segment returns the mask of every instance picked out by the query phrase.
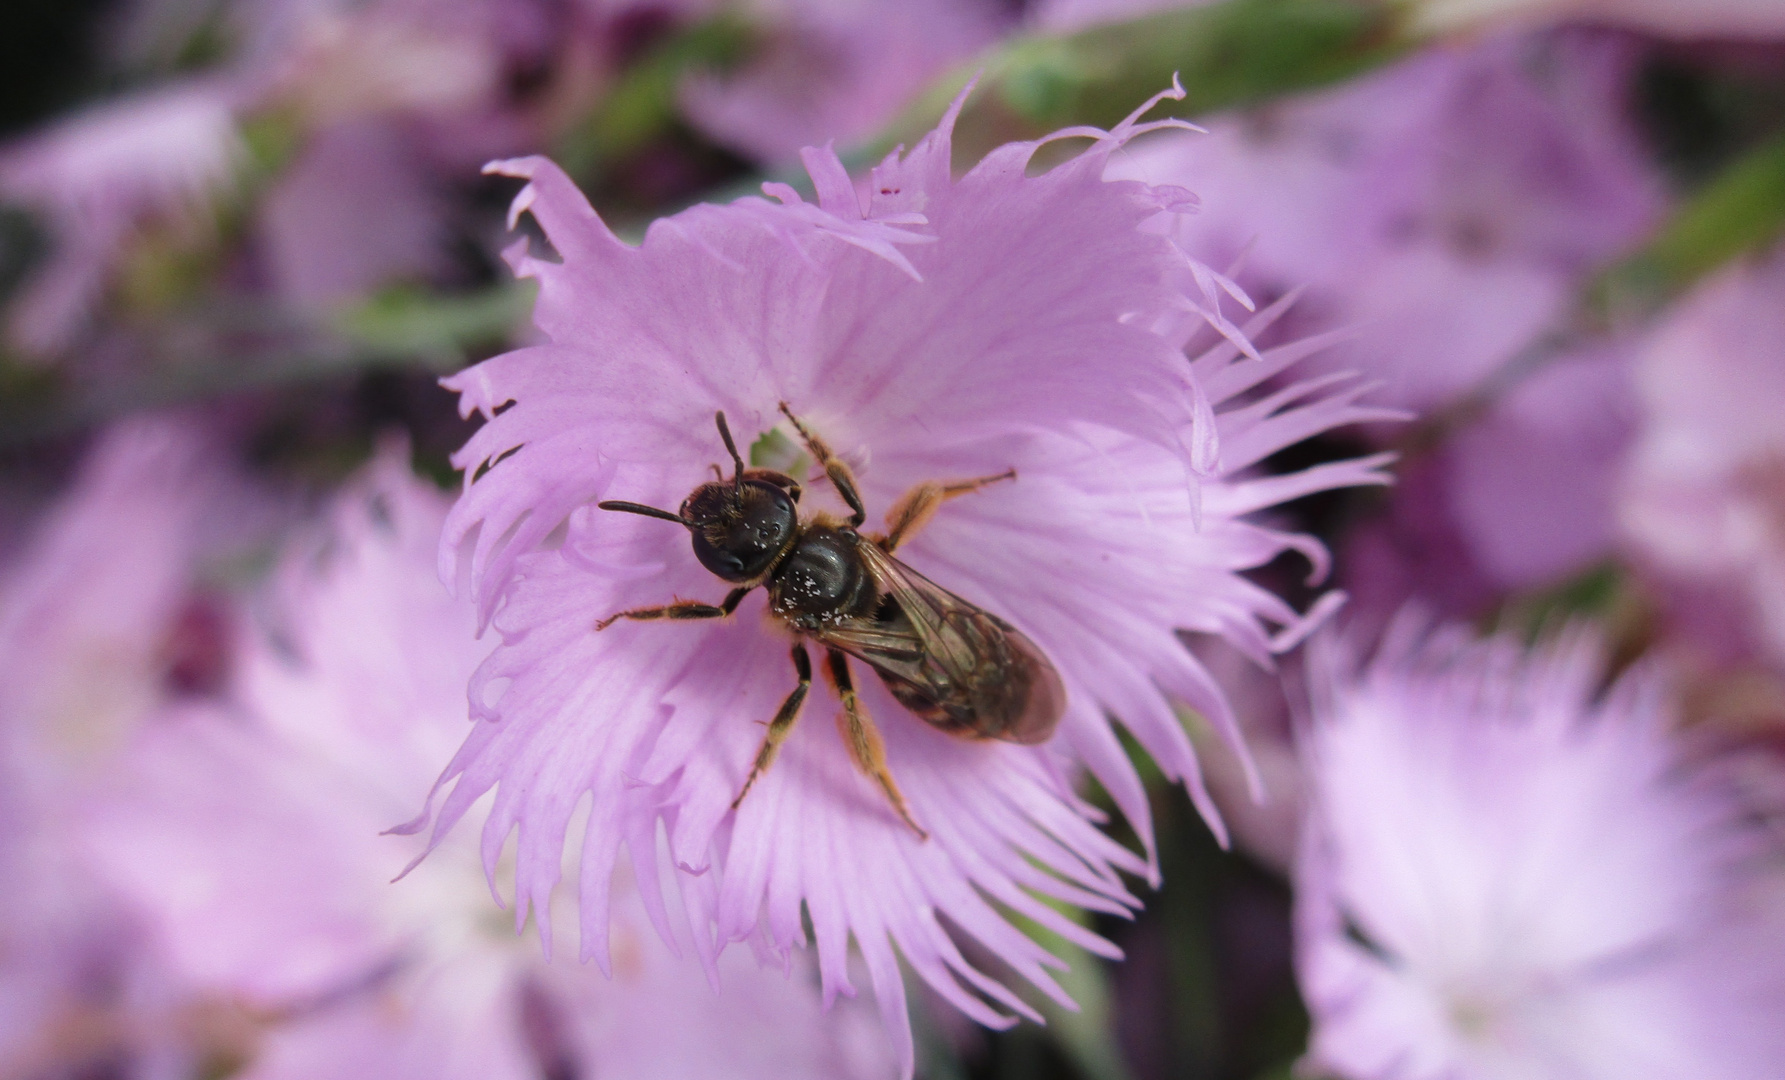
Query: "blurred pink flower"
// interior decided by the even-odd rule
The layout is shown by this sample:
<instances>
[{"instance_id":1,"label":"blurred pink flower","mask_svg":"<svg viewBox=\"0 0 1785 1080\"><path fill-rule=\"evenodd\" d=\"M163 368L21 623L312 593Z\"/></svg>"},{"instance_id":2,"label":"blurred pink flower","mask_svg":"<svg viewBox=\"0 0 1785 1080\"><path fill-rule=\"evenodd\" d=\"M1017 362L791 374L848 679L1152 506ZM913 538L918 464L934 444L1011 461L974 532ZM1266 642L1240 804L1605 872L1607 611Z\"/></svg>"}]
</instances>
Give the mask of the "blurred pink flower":
<instances>
[{"instance_id":1,"label":"blurred pink flower","mask_svg":"<svg viewBox=\"0 0 1785 1080\"><path fill-rule=\"evenodd\" d=\"M1224 260L1244 255L1243 284L1266 297L1307 285L1300 311L1321 327L1354 327L1353 338L1316 360L1322 370L1359 370L1383 381L1382 399L1425 411L1472 389L1567 312L1584 275L1643 236L1663 208L1662 188L1626 120L1624 104L1636 51L1630 42L1612 35L1571 32L1429 48L1397 65L1322 94L1211 121L1209 135L1159 138L1114 161L1115 175L1167 183L1194 181L1205 209L1179 222L1183 241Z\"/></svg>"},{"instance_id":2,"label":"blurred pink flower","mask_svg":"<svg viewBox=\"0 0 1785 1080\"><path fill-rule=\"evenodd\" d=\"M1744 640L1775 663L1785 664L1785 424L1785 366L1779 362L1779 343L1785 334L1785 258L1775 257L1727 269L1679 304L1643 349L1636 375L1641 398L1641 432L1631 453L1619 495L1622 528L1642 561L1683 591L1707 594L1726 641Z\"/></svg>"},{"instance_id":3,"label":"blurred pink flower","mask_svg":"<svg viewBox=\"0 0 1785 1080\"><path fill-rule=\"evenodd\" d=\"M1637 410L1629 344L1615 343L1562 356L1517 383L1478 420L1459 431L1442 452L1448 473L1447 504L1477 565L1495 586L1512 591L1551 583L1583 570L1613 553L1617 538L1615 484L1635 431Z\"/></svg>"},{"instance_id":4,"label":"blurred pink flower","mask_svg":"<svg viewBox=\"0 0 1785 1080\"><path fill-rule=\"evenodd\" d=\"M1119 175L1173 182L1202 174L1203 213L1180 220L1180 240L1243 262L1238 278L1252 293L1270 296L1307 283L1295 330L1349 327L1349 340L1313 360L1316 369L1361 371L1382 380L1381 398L1423 411L1439 410L1476 391L1569 314L1587 274L1644 234L1664 206L1661 187L1624 115L1636 44L1616 35L1575 31L1434 48L1334 91L1211 122L1211 134L1162 137L1115 162ZM1455 615L1474 615L1506 591L1549 585L1610 555L1616 531L1609 485L1631 435L1633 408L1628 343L1568 352L1495 388L1497 396L1446 439L1379 517L1349 539L1341 575L1370 619L1385 620L1412 594Z\"/></svg>"},{"instance_id":5,"label":"blurred pink flower","mask_svg":"<svg viewBox=\"0 0 1785 1080\"><path fill-rule=\"evenodd\" d=\"M242 39L242 63L259 75L265 92L297 107L306 123L318 128L374 116L462 116L480 111L502 96L506 63L512 50L545 52L550 46L542 22L544 5L528 0L262 0L233 6L228 16Z\"/></svg>"},{"instance_id":6,"label":"blurred pink flower","mask_svg":"<svg viewBox=\"0 0 1785 1080\"><path fill-rule=\"evenodd\" d=\"M268 191L261 209L260 235L273 288L290 303L315 307L362 298L384 284L435 277L448 258L444 198L413 134L399 125L366 120L338 124L318 133Z\"/></svg>"},{"instance_id":7,"label":"blurred pink flower","mask_svg":"<svg viewBox=\"0 0 1785 1080\"><path fill-rule=\"evenodd\" d=\"M194 431L191 419L155 418L124 422L99 437L66 493L47 511L0 581L0 652L11 666L0 684L0 880L6 881L7 903L0 921L0 1076L53 1076L106 1063L124 1077L183 1075L203 1052L208 1034L193 1023L192 1001L158 964L139 929L102 886L78 837L78 818L90 799L111 784L132 743L171 700L214 691L229 661L219 636L201 630L216 610L205 577L264 515L212 459L213 445Z\"/></svg>"},{"instance_id":8,"label":"blurred pink flower","mask_svg":"<svg viewBox=\"0 0 1785 1080\"><path fill-rule=\"evenodd\" d=\"M208 643L181 634L183 625L206 618L205 577L211 568L252 541L257 522L268 518L215 458L215 445L193 430L191 418L160 417L120 423L97 440L68 493L49 510L0 583L0 650L18 667L0 686L0 755L21 773L13 791L35 800L55 801L101 776L141 723L168 699L193 688L177 677L177 665L213 671L226 662L220 655L183 655L179 649Z\"/></svg>"},{"instance_id":9,"label":"blurred pink flower","mask_svg":"<svg viewBox=\"0 0 1785 1080\"><path fill-rule=\"evenodd\" d=\"M1509 1080L1538 1077L1734 1080L1767 1075L1781 1057L1778 1009L1785 1003L1777 922L1762 923L1759 835L1723 771L1677 742L1655 673L1630 673L1606 690L1598 643L1577 631L1528 655L1511 639L1475 642L1460 628L1427 636L1419 618L1401 618L1367 665L1322 640L1309 661L1316 704L1305 750L1312 803L1296 874L1299 974L1315 1021L1308 1067L1352 1080Z\"/></svg>"},{"instance_id":10,"label":"blurred pink flower","mask_svg":"<svg viewBox=\"0 0 1785 1080\"><path fill-rule=\"evenodd\" d=\"M260 103L303 137L292 159L271 183L259 207L257 236L269 283L283 301L312 309L361 300L382 287L423 281L437 283L452 269L453 195L481 161L535 147L545 136L543 111L548 88L581 45L572 8L544 0L382 0L366 4L332 0L267 0L235 7L229 13L244 41L237 67L257 74Z\"/></svg>"},{"instance_id":11,"label":"blurred pink flower","mask_svg":"<svg viewBox=\"0 0 1785 1080\"><path fill-rule=\"evenodd\" d=\"M1613 556L1618 546L1615 490L1634 432L1637 412L1628 343L1614 343L1561 356L1512 385L1498 400L1424 457L1403 464L1392 499L1348 533L1338 559L1340 583L1352 594L1351 614L1380 628L1411 598L1453 619L1483 616L1509 593L1558 584Z\"/></svg>"},{"instance_id":12,"label":"blurred pink flower","mask_svg":"<svg viewBox=\"0 0 1785 1080\"><path fill-rule=\"evenodd\" d=\"M588 967L548 963L493 913L477 842L467 834L441 846L425 866L394 885L389 880L415 845L378 836L380 829L413 806L464 727L464 686L487 647L475 640L473 612L445 594L432 570L446 500L408 474L398 455L386 455L368 479L339 498L324 542L297 545L281 564L270 631L244 634L242 668L228 704L176 710L136 743L128 768L89 817L86 838L106 879L138 907L184 979L208 993L241 1000L262 1021L258 1049L239 1075L253 1080L369 1077L526 1079L545 1073L640 1078L695 1076L869 1078L890 1073L890 1055L870 1013L856 1009L823 1019L810 967L768 972L741 954L721 966L726 992L717 997L699 965L677 959L646 925L651 881L617 890L613 980ZM695 947L685 925L670 936L684 951Z\"/></svg>"},{"instance_id":13,"label":"blurred pink flower","mask_svg":"<svg viewBox=\"0 0 1785 1080\"><path fill-rule=\"evenodd\" d=\"M1337 584L1348 593L1347 613L1350 624L1361 632L1380 630L1411 600L1447 618L1466 619L1486 615L1502 595L1475 557L1450 508L1451 478L1448 462L1439 455L1426 455L1398 463L1392 496L1381 500L1360 520L1348 524L1338 543L1335 558Z\"/></svg>"},{"instance_id":14,"label":"blurred pink flower","mask_svg":"<svg viewBox=\"0 0 1785 1080\"><path fill-rule=\"evenodd\" d=\"M123 247L137 228L151 221L186 228L207 226L214 198L230 185L246 151L234 123L238 92L226 82L210 81L177 85L99 105L0 149L0 196L42 213L50 231L51 252L13 303L6 331L17 347L34 354L55 353L71 344L114 273Z\"/></svg>"},{"instance_id":15,"label":"blurred pink flower","mask_svg":"<svg viewBox=\"0 0 1785 1080\"><path fill-rule=\"evenodd\" d=\"M834 138L849 146L867 140L896 118L931 81L995 41L1013 22L1005 6L995 0L905 0L899 4L862 0L765 0L740 6L757 21L767 44L736 73L692 79L682 90L682 100L691 122L716 142L765 164L792 163L801 149Z\"/></svg>"},{"instance_id":16,"label":"blurred pink flower","mask_svg":"<svg viewBox=\"0 0 1785 1080\"><path fill-rule=\"evenodd\" d=\"M771 185L783 201L704 205L655 223L636 250L617 241L558 169L539 158L493 166L531 179L514 208L534 213L562 262L510 250L517 272L540 283L535 321L549 343L503 355L446 380L487 422L456 458L468 481L442 541L443 573L460 573L503 642L471 685L476 727L444 775L435 837L445 836L483 793L500 784L483 836L492 854L518 827L517 916L550 896L573 813L590 796L580 884L584 952L606 965L607 883L622 846L651 861L660 818L676 865L715 892L690 918L719 944L759 936L778 953L803 943L809 915L827 996L855 992L843 966L853 934L908 1076L913 1063L898 959L972 1018L1000 1028L1035 1010L963 957L954 935L970 938L1057 1001L1066 997L1045 969L1054 959L1020 933L992 901L1107 957L1113 949L1037 897L1120 914L1137 905L1118 873L1154 873L1146 796L1108 718L1112 713L1219 827L1173 701L1188 702L1237 746L1236 723L1219 688L1176 636L1181 628L1220 634L1260 664L1292 644L1331 604L1305 617L1239 574L1292 550L1326 568L1319 544L1249 521L1249 515L1313 490L1385 482L1378 457L1279 476L1254 475L1262 458L1331 426L1394 415L1354 404L1359 390L1322 380L1261 397L1256 388L1325 343L1307 340L1245 360L1220 309L1221 279L1164 236L1163 221L1190 203L1188 191L1102 179L1110 154L1153 124L1125 121L1079 156L1037 177L1024 175L1037 143L1001 147L958 181L949 178L951 113L908 157L889 156L860 190L829 151L806 151L820 204ZM1053 659L1070 701L1056 736L1042 747L953 738L915 719L864 671L856 682L885 739L891 771L930 838L922 842L855 766L818 700L735 814L731 809L770 718L794 684L785 635L765 627L760 596L746 597L738 618L699 623L594 625L619 609L721 593L677 527L589 506L599 496L676 507L720 453L712 414L722 408L745 446L776 428L783 400L854 467L865 504L878 514L916 482L1017 471L1017 478L950 503L900 554L923 573L1019 627ZM1148 848L1146 860L1108 840L1071 784L1080 765L1098 777ZM1210 321L1231 336L1190 362L1183 346ZM807 502L835 499L815 482Z\"/></svg>"}]
</instances>

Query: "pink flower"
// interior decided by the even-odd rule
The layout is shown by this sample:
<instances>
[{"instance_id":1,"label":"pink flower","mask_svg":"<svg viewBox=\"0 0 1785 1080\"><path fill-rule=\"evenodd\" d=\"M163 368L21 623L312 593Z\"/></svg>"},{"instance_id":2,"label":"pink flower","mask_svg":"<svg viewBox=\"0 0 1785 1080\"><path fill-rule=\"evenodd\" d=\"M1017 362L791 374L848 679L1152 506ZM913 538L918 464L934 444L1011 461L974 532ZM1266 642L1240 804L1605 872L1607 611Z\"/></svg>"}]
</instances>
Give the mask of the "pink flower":
<instances>
[{"instance_id":1,"label":"pink flower","mask_svg":"<svg viewBox=\"0 0 1785 1080\"><path fill-rule=\"evenodd\" d=\"M187 1023L189 999L154 959L138 926L102 884L80 839L79 818L94 796L112 783L132 744L172 700L214 690L228 664L219 636L203 632L216 607L199 583L261 513L210 459L213 446L192 432L192 419L143 418L120 424L99 437L66 493L44 513L0 582L0 653L9 665L0 685L0 874L8 899L0 923L0 1075L60 1076L105 1065L131 1076L188 1075L206 1037Z\"/></svg>"},{"instance_id":2,"label":"pink flower","mask_svg":"<svg viewBox=\"0 0 1785 1080\"><path fill-rule=\"evenodd\" d=\"M589 51L575 6L532 0L388 0L356 4L273 1L231 8L243 46L235 64L259 77L262 105L285 123L296 122L303 141L289 164L269 186L258 210L258 253L265 259L268 282L282 300L303 308L323 308L360 299L390 284L446 279L453 265L450 248L456 227L450 193L466 172L490 157L520 152L544 139L551 94L523 94L516 87L548 81Z\"/></svg>"},{"instance_id":3,"label":"pink flower","mask_svg":"<svg viewBox=\"0 0 1785 1080\"><path fill-rule=\"evenodd\" d=\"M99 437L68 493L47 511L0 586L0 650L15 668L0 684L0 766L21 770L8 786L16 794L47 803L71 800L100 779L145 719L183 689L175 669L181 661L213 671L222 664L221 656L180 655L182 645L205 643L181 637L181 627L209 617L200 583L207 569L241 543L264 516L213 460L214 445L191 430L192 419L148 418L122 423Z\"/></svg>"},{"instance_id":4,"label":"pink flower","mask_svg":"<svg viewBox=\"0 0 1785 1080\"><path fill-rule=\"evenodd\" d=\"M1340 583L1352 594L1351 614L1383 625L1411 598L1449 617L1470 618L1487 613L1510 592L1555 584L1610 558L1618 544L1616 484L1637 425L1629 343L1618 342L1561 356L1511 386L1495 404L1423 459L1403 465L1393 497L1379 514L1351 530L1338 556Z\"/></svg>"},{"instance_id":5,"label":"pink flower","mask_svg":"<svg viewBox=\"0 0 1785 1080\"><path fill-rule=\"evenodd\" d=\"M1461 629L1425 636L1418 619L1402 617L1366 666L1331 647L1311 661L1315 705L1306 751L1311 806L1296 877L1299 969L1315 1023L1308 1065L1351 1080L1507 1080L1536 1077L1746 1078L1766 1075L1779 1059L1779 928L1763 919L1756 832L1728 777L1677 741L1655 672L1630 674L1603 690L1601 653L1592 638L1576 632L1526 655L1510 639L1474 643Z\"/></svg>"},{"instance_id":6,"label":"pink flower","mask_svg":"<svg viewBox=\"0 0 1785 1080\"><path fill-rule=\"evenodd\" d=\"M1306 285L1302 313L1319 326L1355 326L1353 338L1316 361L1325 370L1360 370L1384 381L1382 399L1425 410L1468 391L1567 313L1583 276L1638 241L1657 220L1664 204L1659 180L1623 112L1637 51L1620 36L1576 32L1492 39L1478 44L1435 47L1335 90L1210 121L1210 135L1155 140L1117 162L1120 175L1166 183L1195 182L1205 210L1179 224L1184 242L1225 259L1244 254L1244 284L1267 297Z\"/></svg>"},{"instance_id":7,"label":"pink flower","mask_svg":"<svg viewBox=\"0 0 1785 1080\"><path fill-rule=\"evenodd\" d=\"M317 307L357 299L395 280L436 277L447 260L448 239L444 203L412 134L395 124L362 121L340 123L318 133L289 169L272 184L262 205L260 230L270 278L276 291L291 304Z\"/></svg>"},{"instance_id":8,"label":"pink flower","mask_svg":"<svg viewBox=\"0 0 1785 1080\"><path fill-rule=\"evenodd\" d=\"M1635 431L1637 411L1629 343L1619 342L1573 352L1518 382L1479 420L1459 431L1442 453L1449 473L1446 501L1473 556L1491 583L1508 590L1555 582L1611 555L1617 538L1615 484Z\"/></svg>"},{"instance_id":9,"label":"pink flower","mask_svg":"<svg viewBox=\"0 0 1785 1080\"><path fill-rule=\"evenodd\" d=\"M1775 257L1729 268L1681 302L1642 350L1637 378L1642 408L1641 431L1631 452L1619 494L1620 525L1640 558L1674 589L1715 596L1711 609L1725 641L1743 641L1775 663L1785 663L1785 432L1778 421L1785 404L1785 374L1778 360L1779 335L1785 332L1785 259Z\"/></svg>"},{"instance_id":10,"label":"pink flower","mask_svg":"<svg viewBox=\"0 0 1785 1080\"><path fill-rule=\"evenodd\" d=\"M369 478L341 497L319 542L295 545L280 566L269 631L243 634L241 675L226 704L173 710L135 743L128 768L88 816L85 837L101 873L151 927L173 970L199 993L238 1002L259 1019L257 1044L240 1075L255 1080L370 1077L515 1080L560 1073L629 1078L699 1076L871 1079L891 1070L885 1039L865 1009L824 1019L810 968L769 972L740 954L719 965L727 993L717 997L700 967L671 954L696 947L686 928L666 929L667 947L650 927L655 880L623 882L616 892L612 980L590 967L548 963L493 915L476 839L467 833L443 844L426 866L394 885L389 881L416 845L378 832L419 797L464 725L464 684L488 646L476 640L471 610L447 597L433 573L433 554L447 502L388 454Z\"/></svg>"},{"instance_id":11,"label":"pink flower","mask_svg":"<svg viewBox=\"0 0 1785 1080\"><path fill-rule=\"evenodd\" d=\"M1182 242L1244 261L1240 281L1257 296L1307 285L1298 312L1301 330L1351 327L1350 340L1312 361L1321 370L1357 370L1382 380L1381 398L1417 410L1437 410L1471 393L1569 315L1586 275L1645 235L1665 205L1658 180L1624 114L1638 50L1622 36L1576 31L1437 47L1332 91L1212 121L1210 136L1162 138L1138 148L1119 165L1125 176L1196 184L1205 209L1180 223ZM1502 591L1549 585L1610 555L1616 530L1609 485L1632 432L1631 347L1622 342L1570 352L1498 389L1499 397L1421 465L1424 476L1397 489L1387 516L1354 540L1359 558L1341 558L1341 580L1367 610L1386 620L1412 591L1456 616L1473 614Z\"/></svg>"},{"instance_id":12,"label":"pink flower","mask_svg":"<svg viewBox=\"0 0 1785 1080\"><path fill-rule=\"evenodd\" d=\"M1043 903L1042 896L1118 915L1138 905L1119 874L1156 874L1145 794L1109 719L1112 714L1214 819L1175 701L1189 703L1233 741L1236 723L1219 688L1177 637L1185 629L1223 635L1259 663L1292 644L1331 604L1305 617L1239 574L1294 549L1325 569L1319 544L1248 520L1249 515L1312 490L1384 482L1381 457L1262 477L1253 466L1275 451L1335 425L1392 415L1353 404L1360 391L1321 381L1260 397L1255 388L1324 343L1299 342L1248 360L1227 340L1187 362L1183 344L1209 321L1244 341L1220 312L1232 287L1169 240L1162 224L1194 201L1187 191L1102 178L1110 154L1153 123L1062 133L1092 140L1084 154L1037 177L1024 172L1037 144L1006 145L956 182L948 169L955 103L944 123L906 156L892 155L858 188L830 151L806 151L820 203L771 187L781 200L699 206L654 224L638 249L619 243L557 168L538 158L491 166L530 179L514 206L534 213L562 262L511 249L514 267L540 284L535 320L547 343L494 358L446 381L488 420L456 458L468 481L442 541L443 571L459 574L502 640L471 685L475 729L445 772L434 837L444 837L484 793L498 789L483 835L490 859L517 829L517 917L551 896L567 834L587 798L580 890L584 953L605 966L610 878L622 845L651 865L659 827L685 880L704 887L689 917L714 946L748 938L778 954L805 943L809 915L827 998L855 992L844 964L853 935L909 1076L912 1054L898 959L969 1016L999 1028L1034 1010L963 957L955 935L970 939L1058 1001L1049 955L1021 934L992 901L1107 957L1114 949ZM849 466L873 518L918 482L1016 474L951 501L898 553L913 569L1021 630L1058 673L1067 703L1055 734L1040 746L954 737L916 719L858 662L854 679L922 840L856 765L831 721L838 701L820 682L780 754L733 811L770 719L797 684L788 641L755 592L726 620L595 625L622 610L684 598L718 601L728 587L700 565L679 526L590 506L599 497L674 508L726 458L713 418L722 409L741 446L766 460L799 444L778 402L823 436ZM1110 841L1072 785L1080 767L1103 783L1148 848L1144 858ZM801 468L806 505L840 506L830 484Z\"/></svg>"},{"instance_id":13,"label":"pink flower","mask_svg":"<svg viewBox=\"0 0 1785 1080\"><path fill-rule=\"evenodd\" d=\"M53 246L49 261L36 272L10 312L8 332L19 347L35 353L55 352L70 344L109 281L123 245L147 222L190 228L204 225L213 200L230 182L245 153L234 121L237 91L215 81L174 86L91 108L0 151L0 196L33 208L46 216Z\"/></svg>"},{"instance_id":14,"label":"pink flower","mask_svg":"<svg viewBox=\"0 0 1785 1080\"><path fill-rule=\"evenodd\" d=\"M760 54L728 76L691 79L680 94L690 120L713 140L759 161L776 164L791 162L803 147L834 138L848 146L868 139L889 123L934 79L996 40L1009 26L1008 12L994 0L906 0L900 3L866 3L832 0L798 0L740 6L760 17L759 31L766 40Z\"/></svg>"}]
</instances>

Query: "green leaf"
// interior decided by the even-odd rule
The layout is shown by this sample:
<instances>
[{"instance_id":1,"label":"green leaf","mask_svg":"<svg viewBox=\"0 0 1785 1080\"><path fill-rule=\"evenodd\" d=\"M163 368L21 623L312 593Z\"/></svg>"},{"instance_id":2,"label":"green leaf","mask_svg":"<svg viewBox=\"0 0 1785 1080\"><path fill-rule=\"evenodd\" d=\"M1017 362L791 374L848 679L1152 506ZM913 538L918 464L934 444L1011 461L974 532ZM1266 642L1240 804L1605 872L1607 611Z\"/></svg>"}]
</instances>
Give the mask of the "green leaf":
<instances>
[{"instance_id":1,"label":"green leaf","mask_svg":"<svg viewBox=\"0 0 1785 1080\"><path fill-rule=\"evenodd\" d=\"M413 289L393 289L340 313L323 326L283 308L236 303L197 308L160 321L139 342L143 362L126 378L83 385L30 377L30 369L0 357L0 448L63 435L134 412L268 388L321 382L378 370L405 369L443 373L455 370L485 351L502 347L530 309L535 288L526 282L467 294L441 296Z\"/></svg>"},{"instance_id":2,"label":"green leaf","mask_svg":"<svg viewBox=\"0 0 1785 1080\"><path fill-rule=\"evenodd\" d=\"M1740 256L1768 247L1785 231L1785 133L1781 133L1741 155L1681 206L1646 245L1599 276L1589 287L1585 305L1589 317L1602 325L1615 326L1653 313L1711 272Z\"/></svg>"},{"instance_id":3,"label":"green leaf","mask_svg":"<svg viewBox=\"0 0 1785 1080\"><path fill-rule=\"evenodd\" d=\"M1162 13L1130 22L1099 26L1068 36L1018 37L939 82L888 133L854 157L874 157L927 131L969 78L982 71L980 87L958 125L977 144L1033 136L1076 124L1113 125L1179 75L1187 95L1182 101L1162 104L1157 115L1191 116L1334 83L1377 66L1401 54L1410 43L1401 33L1399 18L1385 5L1349 0L1227 0L1223 3Z\"/></svg>"},{"instance_id":4,"label":"green leaf","mask_svg":"<svg viewBox=\"0 0 1785 1080\"><path fill-rule=\"evenodd\" d=\"M1058 983L1079 1006L1077 1013L1064 1009L1046 998L1035 1002L1047 1021L1047 1031L1076 1064L1086 1080L1131 1080L1114 1037L1112 1009L1113 999L1105 964L1096 956L1023 915L1006 910L1015 925L1029 937L1069 965L1068 970L1055 974ZM1089 917L1084 911L1045 897L1042 901L1079 925L1088 925Z\"/></svg>"},{"instance_id":5,"label":"green leaf","mask_svg":"<svg viewBox=\"0 0 1785 1080\"><path fill-rule=\"evenodd\" d=\"M617 81L559 141L552 155L572 176L587 179L608 163L625 158L672 128L679 118L678 90L686 74L696 69L726 70L747 56L756 38L747 24L734 16L721 15L664 38L627 66Z\"/></svg>"},{"instance_id":6,"label":"green leaf","mask_svg":"<svg viewBox=\"0 0 1785 1080\"><path fill-rule=\"evenodd\" d=\"M442 295L413 288L397 288L384 291L335 317L332 328L350 343L367 353L397 357L411 357L434 362L430 364L448 371L463 364L468 351L480 345L503 343L531 311L536 288L527 281L466 294Z\"/></svg>"}]
</instances>

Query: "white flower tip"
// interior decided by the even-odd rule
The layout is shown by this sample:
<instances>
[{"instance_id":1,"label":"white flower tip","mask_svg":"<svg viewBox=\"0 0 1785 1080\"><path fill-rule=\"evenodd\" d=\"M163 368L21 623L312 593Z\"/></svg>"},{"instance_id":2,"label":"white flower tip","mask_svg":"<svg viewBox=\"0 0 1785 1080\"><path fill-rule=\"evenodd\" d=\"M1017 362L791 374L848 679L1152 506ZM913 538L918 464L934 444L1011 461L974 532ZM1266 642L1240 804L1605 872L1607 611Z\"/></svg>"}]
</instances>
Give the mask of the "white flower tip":
<instances>
[{"instance_id":1,"label":"white flower tip","mask_svg":"<svg viewBox=\"0 0 1785 1080\"><path fill-rule=\"evenodd\" d=\"M1193 799L1200 815L1222 851L1229 853L1232 849L1231 837L1223 816L1210 800L1206 807Z\"/></svg>"},{"instance_id":2,"label":"white flower tip","mask_svg":"<svg viewBox=\"0 0 1785 1080\"><path fill-rule=\"evenodd\" d=\"M1270 643L1272 651L1279 654L1292 650L1330 620L1349 601L1349 595L1343 590L1335 589L1326 593L1294 624L1284 629L1272 637Z\"/></svg>"}]
</instances>

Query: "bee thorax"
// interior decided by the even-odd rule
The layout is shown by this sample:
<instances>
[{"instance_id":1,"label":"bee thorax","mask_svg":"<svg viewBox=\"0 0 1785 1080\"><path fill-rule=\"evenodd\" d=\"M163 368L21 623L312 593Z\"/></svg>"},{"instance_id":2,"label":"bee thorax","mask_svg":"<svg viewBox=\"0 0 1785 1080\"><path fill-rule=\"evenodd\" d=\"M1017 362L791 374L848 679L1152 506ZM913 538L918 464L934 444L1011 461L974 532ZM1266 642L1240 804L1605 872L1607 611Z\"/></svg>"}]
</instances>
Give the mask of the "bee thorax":
<instances>
[{"instance_id":1,"label":"bee thorax","mask_svg":"<svg viewBox=\"0 0 1785 1080\"><path fill-rule=\"evenodd\" d=\"M812 629L872 607L879 597L855 549L854 537L843 535L840 530L814 529L807 532L776 567L770 586L772 611L800 629Z\"/></svg>"}]
</instances>

